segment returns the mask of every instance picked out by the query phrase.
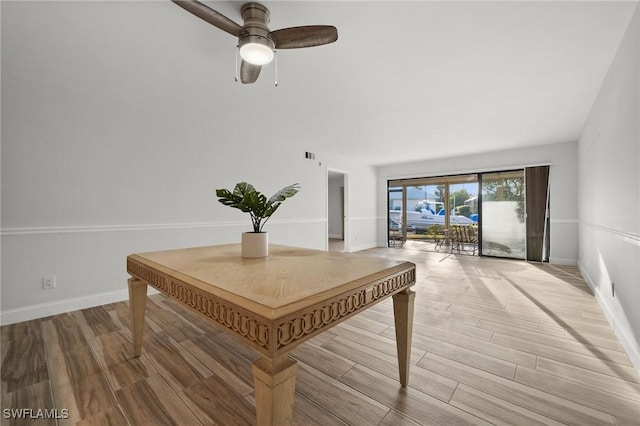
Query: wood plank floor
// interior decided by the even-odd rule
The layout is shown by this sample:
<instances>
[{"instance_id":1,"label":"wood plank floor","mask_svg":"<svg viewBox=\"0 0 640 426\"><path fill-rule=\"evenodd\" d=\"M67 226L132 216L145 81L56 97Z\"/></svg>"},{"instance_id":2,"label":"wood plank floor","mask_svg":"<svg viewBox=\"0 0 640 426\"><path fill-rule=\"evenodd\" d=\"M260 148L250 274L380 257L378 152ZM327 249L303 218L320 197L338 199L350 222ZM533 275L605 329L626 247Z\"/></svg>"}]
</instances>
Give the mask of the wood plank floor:
<instances>
[{"instance_id":1,"label":"wood plank floor","mask_svg":"<svg viewBox=\"0 0 640 426\"><path fill-rule=\"evenodd\" d=\"M611 425L640 424L640 380L577 269L461 255L397 249L371 249L363 254L415 261L417 268L416 299L410 387L401 388L398 379L391 299L373 307L297 348L293 353L299 364L296 391L295 422L300 425L538 424ZM154 294L148 301L142 357L132 358L127 301L1 327L2 409L58 410L59 419L8 419L2 416L0 424L87 425L251 425L255 423L255 404L250 364L260 356L214 326L162 296Z\"/></svg>"}]
</instances>

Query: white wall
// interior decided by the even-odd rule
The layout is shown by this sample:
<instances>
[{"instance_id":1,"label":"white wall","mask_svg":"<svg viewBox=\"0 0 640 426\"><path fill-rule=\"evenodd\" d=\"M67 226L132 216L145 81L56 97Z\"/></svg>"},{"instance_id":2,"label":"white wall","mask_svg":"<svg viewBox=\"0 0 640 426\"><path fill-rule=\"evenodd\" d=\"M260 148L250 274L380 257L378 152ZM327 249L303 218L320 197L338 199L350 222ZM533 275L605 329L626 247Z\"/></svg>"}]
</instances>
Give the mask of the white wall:
<instances>
[{"instance_id":1,"label":"white wall","mask_svg":"<svg viewBox=\"0 0 640 426\"><path fill-rule=\"evenodd\" d=\"M326 249L326 165L348 171L355 193L351 194L353 238L349 245L355 250L375 246L375 173L373 168L337 156L317 154L323 163L304 159L304 149L273 145L268 141L244 145L225 142L235 138L231 131L211 139L206 128L196 129L176 120L169 124L139 111L127 111L115 101L77 97L66 89L47 87L34 88L33 84L18 77L2 75L2 276L1 299L2 323L14 322L127 298L125 260L129 253L170 248L238 242L242 232L251 230L249 218L241 212L223 206L216 201L215 188L232 188L237 181L247 180L269 196L287 184L299 182L303 188L298 195L286 201L266 226L272 243L320 249ZM42 291L42 277L56 275L57 289ZM87 109L93 110L78 121L71 116ZM24 114L21 105L32 105L33 114ZM127 114L138 115L138 120L127 120ZM95 131L109 126L109 133Z\"/></svg>"},{"instance_id":2,"label":"white wall","mask_svg":"<svg viewBox=\"0 0 640 426\"><path fill-rule=\"evenodd\" d=\"M82 24L95 12L85 2L39 3L42 10L27 2L2 5L2 149L1 168L2 186L0 322L5 324L127 298L125 260L129 253L171 248L239 242L241 232L250 230L249 216L216 202L215 188L231 188L237 181L249 181L269 196L286 185L299 181L303 190L284 204L266 226L272 243L327 249L327 167L348 171L353 192L350 197L352 250L376 245L375 168L353 160L317 151L315 161L304 159L304 151L314 149L315 140L290 131L284 122L251 127L252 102L250 89L234 84L232 79L219 84L235 102L222 103L211 82L203 78L198 92L179 94L180 79L165 82L173 97L156 90L152 96L133 96L136 86L144 86L149 57L128 66L144 68L136 82L113 75L106 90L104 82L91 79L106 75L91 58L77 52L87 46L70 42L83 37L72 27L50 25L46 31L35 32L31 20L47 23L72 15ZM42 277L56 275L57 289L42 290ZM99 33L91 33L92 41L108 45ZM220 119L221 112L231 107L237 111ZM45 47L55 50L55 55L41 50ZM295 119L300 126L305 115Z\"/></svg>"},{"instance_id":3,"label":"white wall","mask_svg":"<svg viewBox=\"0 0 640 426\"><path fill-rule=\"evenodd\" d=\"M580 234L579 247L579 265L609 320L636 367L640 372L640 171L640 13L637 8L595 102L578 143L578 189ZM615 297L611 291L611 282L615 283Z\"/></svg>"},{"instance_id":4,"label":"white wall","mask_svg":"<svg viewBox=\"0 0 640 426\"><path fill-rule=\"evenodd\" d=\"M387 180L397 178L439 176L497 170L507 170L526 166L550 164L550 201L551 237L550 262L558 264L576 264L578 256L577 243L578 235L576 181L577 177L576 154L576 142L568 142L534 147L458 157L384 166L378 167L378 218L379 246L386 246Z\"/></svg>"}]
</instances>

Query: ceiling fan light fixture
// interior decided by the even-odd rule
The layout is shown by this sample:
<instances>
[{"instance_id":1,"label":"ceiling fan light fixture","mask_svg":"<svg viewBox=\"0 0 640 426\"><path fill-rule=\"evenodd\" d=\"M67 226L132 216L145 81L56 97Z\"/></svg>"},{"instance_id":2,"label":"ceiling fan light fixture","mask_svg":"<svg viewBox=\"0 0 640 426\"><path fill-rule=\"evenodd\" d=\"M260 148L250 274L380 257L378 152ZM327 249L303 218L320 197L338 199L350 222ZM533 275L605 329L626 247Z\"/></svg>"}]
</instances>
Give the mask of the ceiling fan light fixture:
<instances>
[{"instance_id":1,"label":"ceiling fan light fixture","mask_svg":"<svg viewBox=\"0 0 640 426\"><path fill-rule=\"evenodd\" d=\"M242 5L240 12L243 20L243 26L237 23L198 0L171 0L178 6L206 22L237 38L236 51L236 67L240 67L240 81L244 84L254 83L260 74L262 65L266 65L275 59L276 49L295 49L313 47L333 43L339 38L336 27L328 25L312 25L283 28L273 31L269 30L270 14L268 8L258 2L250 2ZM238 65L238 55L243 58ZM236 82L238 79L238 70L236 70Z\"/></svg>"},{"instance_id":2,"label":"ceiling fan light fixture","mask_svg":"<svg viewBox=\"0 0 640 426\"><path fill-rule=\"evenodd\" d=\"M240 55L244 61L254 65L265 65L271 62L274 57L274 44L270 39L259 35L248 35L241 38L239 42L240 50Z\"/></svg>"}]
</instances>

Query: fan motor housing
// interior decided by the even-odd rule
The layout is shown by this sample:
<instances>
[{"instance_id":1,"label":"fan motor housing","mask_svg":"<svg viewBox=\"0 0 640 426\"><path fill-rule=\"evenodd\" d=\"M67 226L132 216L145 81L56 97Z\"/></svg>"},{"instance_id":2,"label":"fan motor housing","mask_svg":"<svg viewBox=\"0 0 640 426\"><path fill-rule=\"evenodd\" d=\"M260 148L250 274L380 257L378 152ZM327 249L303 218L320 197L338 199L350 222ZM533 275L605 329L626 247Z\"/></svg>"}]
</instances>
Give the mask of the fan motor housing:
<instances>
[{"instance_id":1,"label":"fan motor housing","mask_svg":"<svg viewBox=\"0 0 640 426\"><path fill-rule=\"evenodd\" d=\"M270 22L270 13L268 9L263 5L259 3L252 2L244 4L241 8L241 15L245 23L251 20L257 20L264 23L267 26Z\"/></svg>"},{"instance_id":2,"label":"fan motor housing","mask_svg":"<svg viewBox=\"0 0 640 426\"><path fill-rule=\"evenodd\" d=\"M270 31L268 27L270 20L270 12L265 6L259 3L252 2L244 4L241 9L241 13L244 23L243 27L245 31L239 37L238 45L241 49L245 44L252 43L262 44L270 49L274 51L275 45L270 35Z\"/></svg>"},{"instance_id":3,"label":"fan motor housing","mask_svg":"<svg viewBox=\"0 0 640 426\"><path fill-rule=\"evenodd\" d=\"M271 39L269 36L270 31L268 25L270 22L270 12L264 5L257 3L245 3L241 9L241 13L244 23L243 27L248 35L257 35L262 37ZM239 37L242 38L244 34Z\"/></svg>"}]
</instances>

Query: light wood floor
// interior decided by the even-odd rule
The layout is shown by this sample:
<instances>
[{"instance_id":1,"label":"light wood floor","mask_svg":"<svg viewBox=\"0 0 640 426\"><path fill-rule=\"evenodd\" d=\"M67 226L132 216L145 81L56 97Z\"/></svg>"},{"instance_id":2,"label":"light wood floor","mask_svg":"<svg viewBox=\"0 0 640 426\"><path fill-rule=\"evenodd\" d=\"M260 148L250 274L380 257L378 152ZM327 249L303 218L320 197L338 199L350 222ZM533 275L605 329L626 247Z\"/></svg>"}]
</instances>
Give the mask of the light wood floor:
<instances>
[{"instance_id":1,"label":"light wood floor","mask_svg":"<svg viewBox=\"0 0 640 426\"><path fill-rule=\"evenodd\" d=\"M619 425L640 424L640 380L576 268L534 265L522 262L399 249L372 249L365 254L406 259L418 264L411 376L409 388L401 388L397 376L392 307L389 299L297 348L294 353L300 365L296 387L296 423L302 425L532 424ZM259 355L234 341L232 337L157 294L148 301L143 356L131 359L128 303L122 302L2 327L2 408L69 409L69 419L58 419L58 425L148 425L253 424L255 413L250 365ZM53 421L23 422L1 418L1 424L57 424Z\"/></svg>"},{"instance_id":2,"label":"light wood floor","mask_svg":"<svg viewBox=\"0 0 640 426\"><path fill-rule=\"evenodd\" d=\"M344 252L344 240L340 239L330 238L328 241L328 250L334 252Z\"/></svg>"}]
</instances>

